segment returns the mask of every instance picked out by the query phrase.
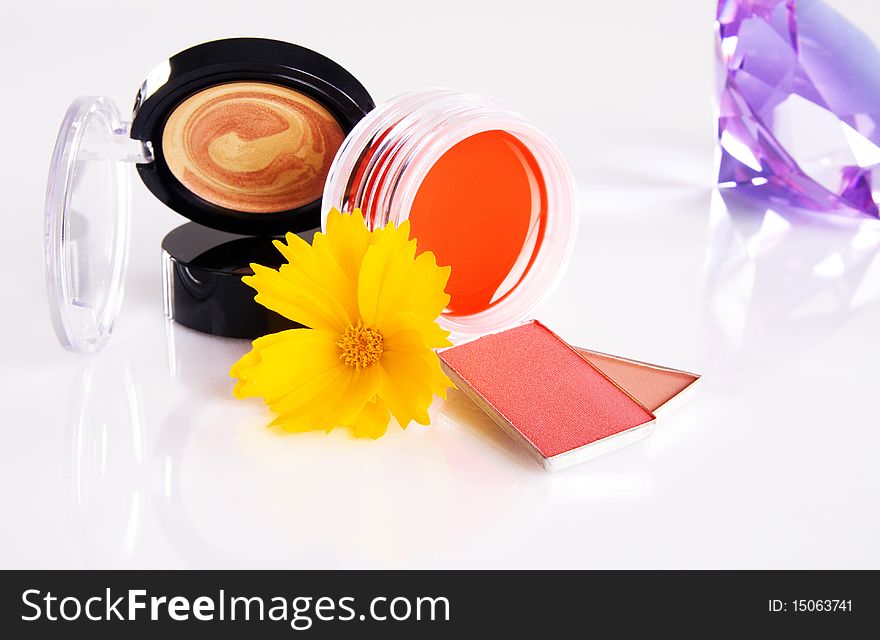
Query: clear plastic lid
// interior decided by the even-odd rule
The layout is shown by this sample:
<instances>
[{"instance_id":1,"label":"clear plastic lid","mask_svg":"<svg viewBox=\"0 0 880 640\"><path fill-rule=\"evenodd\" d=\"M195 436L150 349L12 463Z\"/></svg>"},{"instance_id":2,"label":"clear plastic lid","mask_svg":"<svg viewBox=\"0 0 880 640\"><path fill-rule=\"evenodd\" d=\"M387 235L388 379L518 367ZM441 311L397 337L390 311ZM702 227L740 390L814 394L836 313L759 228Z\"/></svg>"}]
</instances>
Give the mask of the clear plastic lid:
<instances>
[{"instance_id":1,"label":"clear plastic lid","mask_svg":"<svg viewBox=\"0 0 880 640\"><path fill-rule=\"evenodd\" d=\"M61 344L72 352L93 353L101 349L107 341L120 308L128 250L130 181L128 164L147 161L140 144L129 137L127 123L123 121L115 104L105 97L79 97L68 109L59 131L51 163L46 196L44 238L45 270L50 309L55 331Z\"/></svg>"}]
</instances>

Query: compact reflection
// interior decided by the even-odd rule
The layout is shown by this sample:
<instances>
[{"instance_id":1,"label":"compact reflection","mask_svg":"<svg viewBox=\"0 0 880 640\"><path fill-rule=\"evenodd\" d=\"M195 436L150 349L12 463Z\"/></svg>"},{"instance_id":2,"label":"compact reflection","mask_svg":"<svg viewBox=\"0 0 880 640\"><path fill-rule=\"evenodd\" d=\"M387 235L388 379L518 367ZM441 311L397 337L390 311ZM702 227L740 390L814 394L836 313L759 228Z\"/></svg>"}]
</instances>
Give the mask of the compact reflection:
<instances>
[{"instance_id":1,"label":"compact reflection","mask_svg":"<svg viewBox=\"0 0 880 640\"><path fill-rule=\"evenodd\" d=\"M214 545L212 537L204 535L194 521L182 495L186 473L181 461L184 453L191 444L199 425L208 420L214 411L214 401L231 398L231 381L228 373L230 366L248 349L249 341L217 337L187 328L170 319L165 319L165 334L168 380L170 387L178 391L156 433L152 453L154 472L160 478L151 500L158 526L175 548L195 566L216 566L219 562L229 564L230 559Z\"/></svg>"},{"instance_id":2,"label":"compact reflection","mask_svg":"<svg viewBox=\"0 0 880 640\"><path fill-rule=\"evenodd\" d=\"M76 405L72 413L75 417L72 439L73 488L78 532L87 566L108 566L131 555L135 547L143 514L143 473L144 449L141 399L127 364L107 358L96 358L89 361L81 376L73 386Z\"/></svg>"},{"instance_id":3,"label":"compact reflection","mask_svg":"<svg viewBox=\"0 0 880 640\"><path fill-rule=\"evenodd\" d=\"M250 341L226 338L214 336L187 328L172 320L165 319L165 340L169 381L172 388L177 389L184 387L188 390L187 396L192 398L192 392L197 392L202 395L204 400L231 398L232 381L229 375L230 368L250 347Z\"/></svg>"},{"instance_id":4,"label":"compact reflection","mask_svg":"<svg viewBox=\"0 0 880 640\"><path fill-rule=\"evenodd\" d=\"M193 331L167 321L165 354L150 347L160 335L150 335L143 346L123 355L107 350L88 360L83 372L71 381L71 432L69 454L74 526L86 566L113 567L142 562L143 555L152 553L158 539L144 540L145 532L161 531L172 545L182 549L191 562L211 564L222 557L198 531L180 493L184 475L181 460L191 443L195 429L214 411L214 402L229 396L228 367L246 347L246 342L218 338ZM167 355L167 374L162 374L161 359ZM158 396L164 400L162 406L153 402ZM132 362L142 362L145 367L133 367Z\"/></svg>"},{"instance_id":5,"label":"compact reflection","mask_svg":"<svg viewBox=\"0 0 880 640\"><path fill-rule=\"evenodd\" d=\"M768 208L767 203L732 190L713 193L711 212L711 232L706 268L707 307L706 352L709 358L708 371L722 366L742 376L756 367L768 367L797 355L804 345L814 344L840 329L854 314L880 297L880 224L874 221L819 217L808 212Z\"/></svg>"}]
</instances>

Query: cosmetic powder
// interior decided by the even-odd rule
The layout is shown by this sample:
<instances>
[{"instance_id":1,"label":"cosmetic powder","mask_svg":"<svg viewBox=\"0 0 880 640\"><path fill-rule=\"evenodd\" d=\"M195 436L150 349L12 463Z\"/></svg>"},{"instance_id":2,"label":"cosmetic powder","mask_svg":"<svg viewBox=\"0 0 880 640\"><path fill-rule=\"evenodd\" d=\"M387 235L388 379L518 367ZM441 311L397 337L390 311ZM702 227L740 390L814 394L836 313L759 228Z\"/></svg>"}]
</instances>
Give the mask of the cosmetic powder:
<instances>
[{"instance_id":1,"label":"cosmetic powder","mask_svg":"<svg viewBox=\"0 0 880 640\"><path fill-rule=\"evenodd\" d=\"M452 315L471 314L483 311L513 287L530 267L543 235L547 197L541 172L533 155L517 138L503 131L495 130L474 135L453 146L431 168L419 187L409 215L413 236L418 239L418 251L432 251L440 265L454 265L446 290L451 299L446 311Z\"/></svg>"},{"instance_id":2,"label":"cosmetic powder","mask_svg":"<svg viewBox=\"0 0 880 640\"><path fill-rule=\"evenodd\" d=\"M654 415L646 408L541 323L531 322L440 351L441 366L459 388L472 399L547 469L553 470L568 466L646 437L654 423Z\"/></svg>"},{"instance_id":3,"label":"cosmetic powder","mask_svg":"<svg viewBox=\"0 0 880 640\"><path fill-rule=\"evenodd\" d=\"M669 403L675 399L680 399L683 393L690 388L700 379L699 375L687 372L602 353L582 348L574 347L577 352L621 387L625 389L647 408L657 415L661 410L668 411Z\"/></svg>"},{"instance_id":4,"label":"cosmetic powder","mask_svg":"<svg viewBox=\"0 0 880 640\"><path fill-rule=\"evenodd\" d=\"M172 111L163 130L162 149L170 171L190 191L212 204L248 213L268 213L296 209L320 198L329 167L344 138L343 130L328 110L314 99L292 89L267 83L234 82L208 88L191 95Z\"/></svg>"}]
</instances>

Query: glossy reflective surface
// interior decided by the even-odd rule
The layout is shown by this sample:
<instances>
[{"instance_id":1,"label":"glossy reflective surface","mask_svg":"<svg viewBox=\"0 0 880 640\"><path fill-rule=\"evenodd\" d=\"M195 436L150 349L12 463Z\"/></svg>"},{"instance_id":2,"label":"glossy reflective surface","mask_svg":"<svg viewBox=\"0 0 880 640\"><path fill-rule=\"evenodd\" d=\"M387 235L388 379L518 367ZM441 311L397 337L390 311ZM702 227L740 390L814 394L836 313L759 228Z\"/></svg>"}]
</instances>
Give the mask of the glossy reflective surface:
<instances>
[{"instance_id":1,"label":"glossy reflective surface","mask_svg":"<svg viewBox=\"0 0 880 640\"><path fill-rule=\"evenodd\" d=\"M648 32L633 28L630 5L604 4L601 20L562 19L542 5L509 26L534 35L536 23L548 24L546 58L539 64L504 40L492 41L517 73L484 69L486 39L465 30L460 60L441 46L455 10L429 33L422 30L367 56L356 41L339 40L338 32L370 24L366 9L356 9L324 33L319 8L307 9L310 40L332 43L325 52L346 63L381 100L432 78L502 96L557 138L575 170L583 196L575 257L561 286L535 314L571 343L704 374L694 399L660 422L650 439L556 474L546 474L460 393L433 408L434 426L395 429L378 442L354 440L344 433L287 436L263 428L267 417L258 405L232 400L227 369L246 349L246 343L201 335L166 323L162 315L160 241L181 220L138 185L134 193L131 260L125 305L107 349L92 359L64 352L55 341L42 289L39 212L55 125L70 97L91 86L123 99L154 61L201 37L188 18L171 27L156 7L132 9L131 19L159 38L138 52L114 31L85 24L74 36L64 32L78 14L60 3L42 20L31 18L0 47L16 47L36 36L57 42L86 80L68 74L53 83L33 83L32 72L58 54L48 49L8 77L11 88L46 93L13 112L23 123L19 156L0 156L6 189L8 243L2 340L0 468L0 567L880 567L880 482L877 378L880 371L880 228L873 222L821 222L713 195L711 4L643 3ZM626 57L639 46L681 68L675 94L645 110L642 90L669 82L642 74L645 56ZM205 12L212 30L285 36L243 8ZM545 72L550 58L569 65L584 84L521 85L523 71ZM371 60L395 55L402 47L413 52L394 75ZM836 3L876 25L880 14L861 3ZM606 66L582 69L579 59L609 59ZM478 25L490 24L492 12L475 16ZM590 99L600 86L610 103Z\"/></svg>"}]
</instances>

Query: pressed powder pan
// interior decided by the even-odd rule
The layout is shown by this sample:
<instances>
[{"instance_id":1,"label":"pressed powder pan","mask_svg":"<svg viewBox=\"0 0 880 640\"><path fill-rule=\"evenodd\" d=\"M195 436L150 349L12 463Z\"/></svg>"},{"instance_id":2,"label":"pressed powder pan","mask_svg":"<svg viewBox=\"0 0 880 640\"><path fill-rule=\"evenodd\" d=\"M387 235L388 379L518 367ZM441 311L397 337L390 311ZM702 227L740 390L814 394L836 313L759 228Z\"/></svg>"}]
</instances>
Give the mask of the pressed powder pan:
<instances>
[{"instance_id":1,"label":"pressed powder pan","mask_svg":"<svg viewBox=\"0 0 880 640\"><path fill-rule=\"evenodd\" d=\"M657 413L664 412L699 380L698 375L570 346L540 322L532 321L439 351L441 367L456 385L547 470L557 470L589 459L646 438L652 433Z\"/></svg>"},{"instance_id":2,"label":"pressed powder pan","mask_svg":"<svg viewBox=\"0 0 880 640\"><path fill-rule=\"evenodd\" d=\"M577 347L573 347L575 351L617 384L628 391L642 404L658 417L662 417L671 412L693 392L700 378L698 374L683 371Z\"/></svg>"}]
</instances>

